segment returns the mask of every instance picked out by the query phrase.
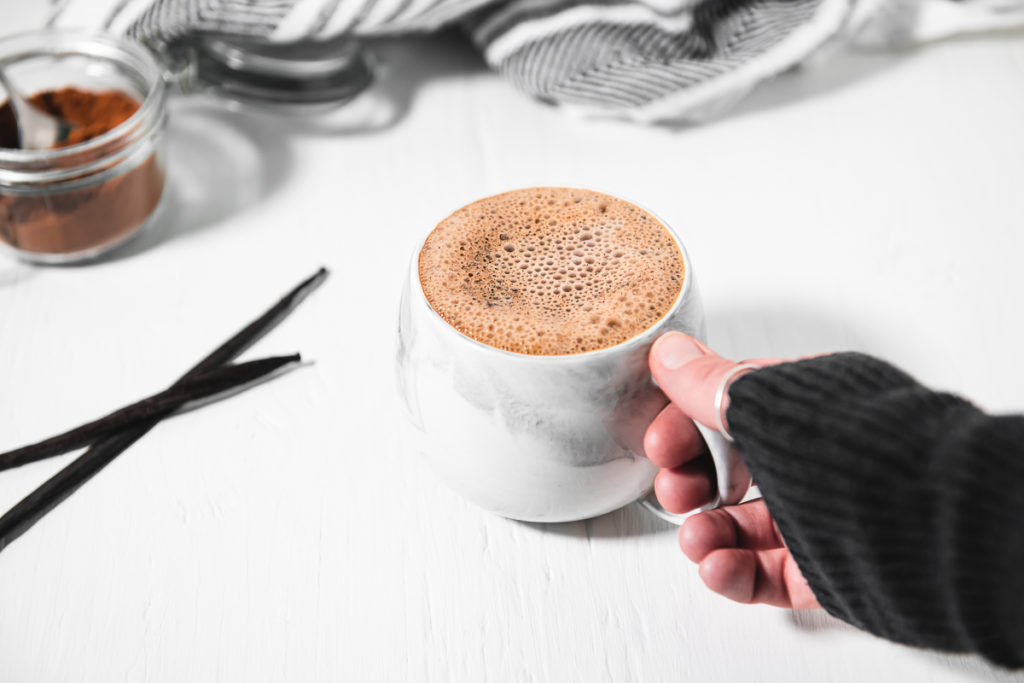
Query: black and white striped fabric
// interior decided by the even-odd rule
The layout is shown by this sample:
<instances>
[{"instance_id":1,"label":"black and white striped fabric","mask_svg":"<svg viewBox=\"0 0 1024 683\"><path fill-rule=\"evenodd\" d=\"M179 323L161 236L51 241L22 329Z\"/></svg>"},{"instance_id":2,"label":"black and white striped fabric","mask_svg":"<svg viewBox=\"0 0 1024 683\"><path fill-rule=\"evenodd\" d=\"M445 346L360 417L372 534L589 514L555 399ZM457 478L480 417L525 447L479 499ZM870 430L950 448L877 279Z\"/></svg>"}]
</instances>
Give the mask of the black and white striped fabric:
<instances>
[{"instance_id":1,"label":"black and white striped fabric","mask_svg":"<svg viewBox=\"0 0 1024 683\"><path fill-rule=\"evenodd\" d=\"M876 44L909 43L946 37L952 33L1024 26L1024 0L586 0L202 0L55 0L52 25L101 28L145 41L170 41L191 31L215 31L285 42L345 35L375 36L428 31L456 22L467 32L490 66L525 92L571 110L649 122L703 120L722 112L763 81L798 64L826 44L854 40Z\"/></svg>"}]
</instances>

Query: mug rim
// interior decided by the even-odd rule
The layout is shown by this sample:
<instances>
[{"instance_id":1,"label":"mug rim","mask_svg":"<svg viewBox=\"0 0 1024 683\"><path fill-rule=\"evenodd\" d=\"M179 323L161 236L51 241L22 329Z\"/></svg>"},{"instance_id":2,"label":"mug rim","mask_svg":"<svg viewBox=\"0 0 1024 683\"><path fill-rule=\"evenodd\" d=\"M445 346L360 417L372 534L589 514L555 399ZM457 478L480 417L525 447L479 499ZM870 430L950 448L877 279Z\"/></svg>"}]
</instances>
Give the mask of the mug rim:
<instances>
[{"instance_id":1,"label":"mug rim","mask_svg":"<svg viewBox=\"0 0 1024 683\"><path fill-rule=\"evenodd\" d=\"M435 319L461 339L483 350L505 355L514 358L546 361L571 362L577 360L583 361L626 351L626 347L642 345L656 334L656 330L675 314L691 289L693 277L691 260L680 237L666 221L643 205L621 196L600 190L562 185L542 185L509 189L474 200L470 204L511 192L541 188L553 188L596 192L633 205L650 215L666 230L679 250L683 261L684 277L679 293L665 314L641 332L614 345L580 353L555 355L551 354L537 355L512 351L490 345L473 338L451 325L436 311L427 298L419 274L419 257L432 229L415 250L410 263L410 280L414 281L418 297Z\"/></svg>"}]
</instances>

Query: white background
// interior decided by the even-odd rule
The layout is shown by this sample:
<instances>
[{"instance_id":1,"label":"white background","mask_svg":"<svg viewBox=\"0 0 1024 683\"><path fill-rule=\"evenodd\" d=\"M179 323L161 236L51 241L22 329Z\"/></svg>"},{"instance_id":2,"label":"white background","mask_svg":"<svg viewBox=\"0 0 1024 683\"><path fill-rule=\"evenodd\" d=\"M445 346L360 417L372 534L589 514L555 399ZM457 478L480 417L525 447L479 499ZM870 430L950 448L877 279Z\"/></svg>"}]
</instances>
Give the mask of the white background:
<instances>
[{"instance_id":1,"label":"white background","mask_svg":"<svg viewBox=\"0 0 1024 683\"><path fill-rule=\"evenodd\" d=\"M372 99L314 123L230 112L204 101L178 100L167 136L172 186L160 225L111 259L89 267L43 268L0 261L0 450L42 438L160 389L322 263L332 269L332 279L248 357L299 351L316 364L229 401L162 424L0 555L0 682L437 680L592 681L1024 681L974 659L931 654L878 640L822 615L735 605L708 592L677 548L674 530L634 506L589 521L563 525L527 525L490 516L464 503L434 480L400 436L392 363L397 304L406 258L439 219L471 199L522 185L566 184L611 190L647 206L671 222L686 242L702 284L712 344L733 357L857 349L888 358L934 386L962 392L992 411L1024 411L1021 294L1024 290L1024 38L1008 35L946 43L900 54L842 54L767 85L725 119L703 127L673 130L574 120L529 99L486 70L468 47L427 37L379 46L387 70ZM0 473L0 509L9 507L70 460L68 456Z\"/></svg>"}]
</instances>

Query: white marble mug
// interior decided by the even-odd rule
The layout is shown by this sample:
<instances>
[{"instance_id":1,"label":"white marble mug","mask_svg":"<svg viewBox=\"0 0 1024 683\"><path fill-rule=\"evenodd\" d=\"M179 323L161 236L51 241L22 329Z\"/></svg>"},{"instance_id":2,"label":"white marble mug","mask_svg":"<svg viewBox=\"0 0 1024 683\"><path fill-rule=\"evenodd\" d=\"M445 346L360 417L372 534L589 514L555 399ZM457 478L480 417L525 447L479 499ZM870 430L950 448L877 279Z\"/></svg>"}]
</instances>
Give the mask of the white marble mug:
<instances>
[{"instance_id":1,"label":"white marble mug","mask_svg":"<svg viewBox=\"0 0 1024 683\"><path fill-rule=\"evenodd\" d=\"M438 476L457 492L484 509L509 518L534 522L564 522L594 517L636 501L668 520L680 520L659 507L650 491L657 468L642 454L643 432L668 401L652 380L646 360L653 341L664 332L677 329L704 341L706 324L692 264L679 238L666 226L678 245L684 261L684 281L677 299L666 315L643 333L615 346L573 355L537 356L497 349L468 337L445 322L428 303L418 273L419 248L411 260L401 303L398 331L397 378L414 442ZM711 451L715 466L718 495L710 507L739 502L750 487L750 476L739 457L720 434L697 424Z\"/></svg>"}]
</instances>

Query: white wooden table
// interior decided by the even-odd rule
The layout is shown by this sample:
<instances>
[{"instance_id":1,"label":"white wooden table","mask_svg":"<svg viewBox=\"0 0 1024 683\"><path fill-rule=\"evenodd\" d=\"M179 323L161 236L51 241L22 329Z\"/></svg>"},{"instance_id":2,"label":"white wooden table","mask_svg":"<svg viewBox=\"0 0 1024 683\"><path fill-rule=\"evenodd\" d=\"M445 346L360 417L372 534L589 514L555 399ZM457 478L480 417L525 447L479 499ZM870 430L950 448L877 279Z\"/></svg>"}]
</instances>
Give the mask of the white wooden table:
<instances>
[{"instance_id":1,"label":"white wooden table","mask_svg":"<svg viewBox=\"0 0 1024 683\"><path fill-rule=\"evenodd\" d=\"M401 438L392 364L399 283L410 252L441 217L469 200L509 188L538 184L566 184L612 190L649 206L679 229L694 259L706 301L712 345L736 357L857 348L890 359L931 384L964 393L992 411L1024 410L1021 294L1024 290L1024 39L1018 35L948 43L901 55L837 55L829 64L780 78L719 123L681 131L576 121L525 97L483 67L468 48L432 38L379 46L388 69L377 95L392 111L361 105L311 124L229 112L199 101L177 101L168 135L172 196L159 228L104 263L82 268L40 268L0 261L0 451L49 435L162 387L321 263L334 271L327 285L249 355L300 351L316 364L228 401L162 424L0 555L0 682L143 681L957 681L1022 680L975 659L943 656L886 643L819 614L737 606L707 591L676 545L675 530L632 506L587 522L546 526L512 522L480 512L440 485ZM0 508L9 507L70 460L68 456L0 473Z\"/></svg>"}]
</instances>

